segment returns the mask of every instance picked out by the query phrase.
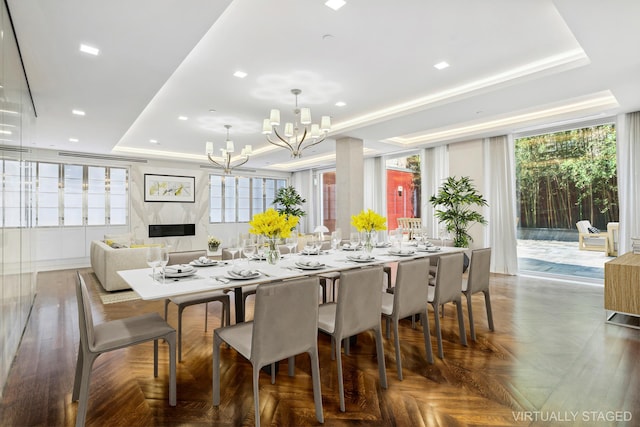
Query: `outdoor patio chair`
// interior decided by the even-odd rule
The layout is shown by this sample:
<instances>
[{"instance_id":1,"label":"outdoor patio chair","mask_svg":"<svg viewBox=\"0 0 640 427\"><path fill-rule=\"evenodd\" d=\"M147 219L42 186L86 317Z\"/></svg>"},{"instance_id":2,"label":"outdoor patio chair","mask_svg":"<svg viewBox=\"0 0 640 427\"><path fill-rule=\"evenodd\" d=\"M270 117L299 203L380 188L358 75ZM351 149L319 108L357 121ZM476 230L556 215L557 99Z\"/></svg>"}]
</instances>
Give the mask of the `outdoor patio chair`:
<instances>
[{"instance_id":1,"label":"outdoor patio chair","mask_svg":"<svg viewBox=\"0 0 640 427\"><path fill-rule=\"evenodd\" d=\"M576 223L579 234L579 249L582 250L601 251L608 255L609 252L609 241L607 233L601 232L591 225L590 220L583 220Z\"/></svg>"},{"instance_id":2,"label":"outdoor patio chair","mask_svg":"<svg viewBox=\"0 0 640 427\"><path fill-rule=\"evenodd\" d=\"M607 254L609 256L618 256L619 232L619 222L609 222L607 225L607 232L609 239L609 250Z\"/></svg>"}]
</instances>

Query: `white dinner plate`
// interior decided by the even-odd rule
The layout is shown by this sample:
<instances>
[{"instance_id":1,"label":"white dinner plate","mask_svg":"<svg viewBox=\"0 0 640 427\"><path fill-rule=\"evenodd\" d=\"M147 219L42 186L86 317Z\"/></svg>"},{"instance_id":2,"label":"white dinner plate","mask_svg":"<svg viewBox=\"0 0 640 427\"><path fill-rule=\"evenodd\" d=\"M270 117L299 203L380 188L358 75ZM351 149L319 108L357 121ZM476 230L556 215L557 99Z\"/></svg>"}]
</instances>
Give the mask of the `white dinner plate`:
<instances>
[{"instance_id":1,"label":"white dinner plate","mask_svg":"<svg viewBox=\"0 0 640 427\"><path fill-rule=\"evenodd\" d=\"M218 265L218 262L215 260L211 260L208 262L206 262L204 263L198 260L194 260L189 263L190 265L198 267L207 267L214 266Z\"/></svg>"},{"instance_id":2,"label":"white dinner plate","mask_svg":"<svg viewBox=\"0 0 640 427\"><path fill-rule=\"evenodd\" d=\"M170 278L177 278L190 276L195 274L197 270L193 269L188 271L174 272L176 271L170 272L165 272L165 277Z\"/></svg>"},{"instance_id":3,"label":"white dinner plate","mask_svg":"<svg viewBox=\"0 0 640 427\"><path fill-rule=\"evenodd\" d=\"M325 264L313 265L308 265L296 262L295 265L298 268L305 270L314 270L321 269L326 267Z\"/></svg>"},{"instance_id":4,"label":"white dinner plate","mask_svg":"<svg viewBox=\"0 0 640 427\"><path fill-rule=\"evenodd\" d=\"M226 271L225 277L236 280L247 280L254 279L260 277L260 272L255 272L251 275L244 276L242 275L237 274L232 271L228 271L227 273Z\"/></svg>"},{"instance_id":5,"label":"white dinner plate","mask_svg":"<svg viewBox=\"0 0 640 427\"><path fill-rule=\"evenodd\" d=\"M306 251L304 250L299 254L307 256L312 255L319 255L323 252L321 251Z\"/></svg>"},{"instance_id":6,"label":"white dinner plate","mask_svg":"<svg viewBox=\"0 0 640 427\"><path fill-rule=\"evenodd\" d=\"M402 253L403 252L397 252L389 251L388 254L394 256L406 257L413 256L415 255L415 251Z\"/></svg>"},{"instance_id":7,"label":"white dinner plate","mask_svg":"<svg viewBox=\"0 0 640 427\"><path fill-rule=\"evenodd\" d=\"M347 259L354 262L359 262L364 263L371 262L375 260L375 257L367 258L365 258L365 259L352 256L347 256Z\"/></svg>"}]
</instances>

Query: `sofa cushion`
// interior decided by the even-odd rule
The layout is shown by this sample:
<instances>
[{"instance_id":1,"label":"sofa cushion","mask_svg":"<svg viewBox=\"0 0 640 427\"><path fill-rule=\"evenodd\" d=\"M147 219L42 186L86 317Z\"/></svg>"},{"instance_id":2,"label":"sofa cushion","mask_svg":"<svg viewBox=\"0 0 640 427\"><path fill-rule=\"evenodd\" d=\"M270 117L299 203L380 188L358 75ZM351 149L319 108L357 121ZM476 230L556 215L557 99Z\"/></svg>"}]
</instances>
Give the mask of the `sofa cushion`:
<instances>
[{"instance_id":1,"label":"sofa cushion","mask_svg":"<svg viewBox=\"0 0 640 427\"><path fill-rule=\"evenodd\" d=\"M123 234L105 234L104 239L105 243L110 246L114 243L127 247L131 246L133 238L133 233L127 233Z\"/></svg>"}]
</instances>

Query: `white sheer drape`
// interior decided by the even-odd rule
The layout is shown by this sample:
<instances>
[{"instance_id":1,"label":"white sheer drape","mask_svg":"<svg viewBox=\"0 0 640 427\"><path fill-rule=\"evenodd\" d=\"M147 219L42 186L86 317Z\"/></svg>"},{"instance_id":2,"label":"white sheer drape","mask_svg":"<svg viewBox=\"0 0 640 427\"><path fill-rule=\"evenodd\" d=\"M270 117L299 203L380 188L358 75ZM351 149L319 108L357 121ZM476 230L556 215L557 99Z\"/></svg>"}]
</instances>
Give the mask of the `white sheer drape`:
<instances>
[{"instance_id":1,"label":"white sheer drape","mask_svg":"<svg viewBox=\"0 0 640 427\"><path fill-rule=\"evenodd\" d=\"M640 236L640 112L634 112L618 116L617 131L617 172L619 203L619 255L631 250L631 237Z\"/></svg>"},{"instance_id":2,"label":"white sheer drape","mask_svg":"<svg viewBox=\"0 0 640 427\"><path fill-rule=\"evenodd\" d=\"M421 173L422 181L421 198L422 204L421 208L422 224L427 230L430 236L437 238L439 233L439 223L434 214L435 210L429 201L430 198L437 193L441 184L449 176L448 148L445 144L441 146L421 150Z\"/></svg>"},{"instance_id":3,"label":"white sheer drape","mask_svg":"<svg viewBox=\"0 0 640 427\"><path fill-rule=\"evenodd\" d=\"M491 272L516 275L518 270L517 259L516 213L515 180L515 165L514 144L511 136L501 136L484 139L485 165L485 196L489 205L485 210L485 217L488 221L488 225L485 230L489 244L492 249L491 266Z\"/></svg>"}]
</instances>

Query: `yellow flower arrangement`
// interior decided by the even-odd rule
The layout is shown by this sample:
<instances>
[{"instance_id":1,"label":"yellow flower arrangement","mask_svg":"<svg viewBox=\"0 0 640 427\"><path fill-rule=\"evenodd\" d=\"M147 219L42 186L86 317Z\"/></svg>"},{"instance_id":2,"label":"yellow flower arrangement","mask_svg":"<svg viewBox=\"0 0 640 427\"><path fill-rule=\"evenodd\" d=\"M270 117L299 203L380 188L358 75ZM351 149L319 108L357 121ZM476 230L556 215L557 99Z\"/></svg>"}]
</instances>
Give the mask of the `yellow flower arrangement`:
<instances>
[{"instance_id":1,"label":"yellow flower arrangement","mask_svg":"<svg viewBox=\"0 0 640 427\"><path fill-rule=\"evenodd\" d=\"M370 209L366 210L362 210L358 215L353 215L351 218L351 224L359 231L364 231L369 232L383 230L387 230L386 223L386 218L378 214Z\"/></svg>"},{"instance_id":2,"label":"yellow flower arrangement","mask_svg":"<svg viewBox=\"0 0 640 427\"><path fill-rule=\"evenodd\" d=\"M299 218L296 216L289 216L287 219L287 215L278 213L275 209L271 208L262 213L255 214L249 224L250 226L249 233L257 235L262 235L271 239L278 238L286 238L291 236L291 231L298 224Z\"/></svg>"}]
</instances>

